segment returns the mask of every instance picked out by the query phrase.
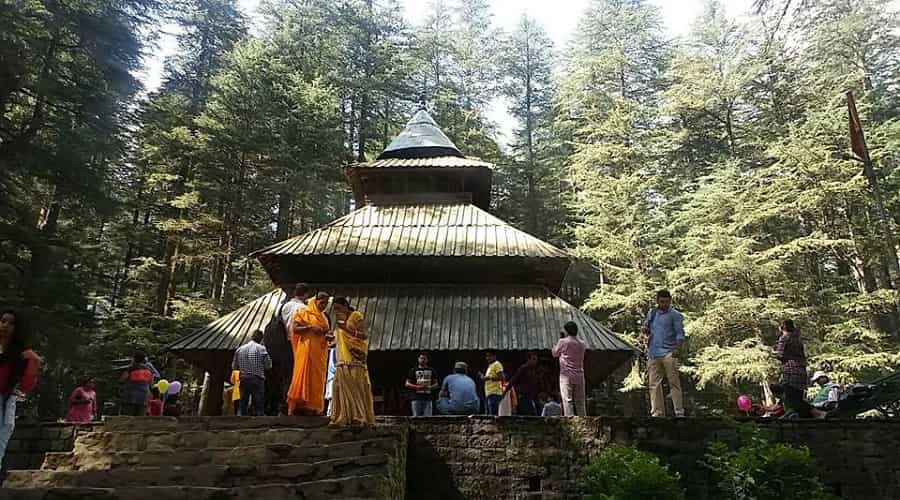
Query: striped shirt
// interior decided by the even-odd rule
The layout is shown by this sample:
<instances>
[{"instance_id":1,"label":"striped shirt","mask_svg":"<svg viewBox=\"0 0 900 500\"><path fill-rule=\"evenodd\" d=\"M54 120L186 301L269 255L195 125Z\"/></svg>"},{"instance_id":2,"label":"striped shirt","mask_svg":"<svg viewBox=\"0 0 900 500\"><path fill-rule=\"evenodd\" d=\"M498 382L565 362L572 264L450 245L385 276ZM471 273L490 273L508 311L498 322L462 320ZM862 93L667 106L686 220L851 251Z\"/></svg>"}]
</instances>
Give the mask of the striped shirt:
<instances>
[{"instance_id":1,"label":"striped shirt","mask_svg":"<svg viewBox=\"0 0 900 500\"><path fill-rule=\"evenodd\" d=\"M241 376L254 376L265 379L265 371L272 368L272 361L265 347L252 340L239 348L235 353L231 369L240 371Z\"/></svg>"}]
</instances>

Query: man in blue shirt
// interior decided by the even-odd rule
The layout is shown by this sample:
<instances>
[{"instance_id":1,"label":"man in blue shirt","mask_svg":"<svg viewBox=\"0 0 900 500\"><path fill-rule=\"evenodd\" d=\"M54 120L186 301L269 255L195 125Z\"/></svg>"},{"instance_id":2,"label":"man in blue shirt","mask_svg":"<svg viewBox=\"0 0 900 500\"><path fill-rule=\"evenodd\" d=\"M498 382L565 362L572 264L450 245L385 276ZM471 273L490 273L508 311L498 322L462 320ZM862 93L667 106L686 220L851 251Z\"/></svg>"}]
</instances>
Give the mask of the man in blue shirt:
<instances>
[{"instance_id":1,"label":"man in blue shirt","mask_svg":"<svg viewBox=\"0 0 900 500\"><path fill-rule=\"evenodd\" d=\"M463 362L456 362L454 368L454 373L446 377L443 382L437 406L438 412L445 415L472 415L478 413L481 401L477 395L475 383L467 374L468 365Z\"/></svg>"},{"instance_id":2,"label":"man in blue shirt","mask_svg":"<svg viewBox=\"0 0 900 500\"><path fill-rule=\"evenodd\" d=\"M666 412L662 383L664 374L668 381L676 417L684 416L682 391L678 368L677 352L685 338L682 314L672 307L671 293L667 290L660 290L656 295L657 306L648 312L642 330L643 335L648 336L648 360L649 388L651 399L651 417L664 417Z\"/></svg>"}]
</instances>

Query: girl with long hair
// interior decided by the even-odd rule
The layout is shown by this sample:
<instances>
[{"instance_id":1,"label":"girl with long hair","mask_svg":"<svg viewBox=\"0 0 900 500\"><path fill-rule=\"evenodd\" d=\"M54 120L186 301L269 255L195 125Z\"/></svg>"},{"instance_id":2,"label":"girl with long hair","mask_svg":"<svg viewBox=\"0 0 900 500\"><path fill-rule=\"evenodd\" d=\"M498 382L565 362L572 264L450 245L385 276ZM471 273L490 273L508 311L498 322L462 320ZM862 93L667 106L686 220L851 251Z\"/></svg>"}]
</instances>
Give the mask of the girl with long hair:
<instances>
[{"instance_id":1,"label":"girl with long hair","mask_svg":"<svg viewBox=\"0 0 900 500\"><path fill-rule=\"evenodd\" d=\"M5 310L0 313L0 462L4 458L8 442L14 431L15 423L17 394L30 392L35 387L40 366L40 359L35 352L27 347L28 333L27 320L23 314L13 310Z\"/></svg>"}]
</instances>

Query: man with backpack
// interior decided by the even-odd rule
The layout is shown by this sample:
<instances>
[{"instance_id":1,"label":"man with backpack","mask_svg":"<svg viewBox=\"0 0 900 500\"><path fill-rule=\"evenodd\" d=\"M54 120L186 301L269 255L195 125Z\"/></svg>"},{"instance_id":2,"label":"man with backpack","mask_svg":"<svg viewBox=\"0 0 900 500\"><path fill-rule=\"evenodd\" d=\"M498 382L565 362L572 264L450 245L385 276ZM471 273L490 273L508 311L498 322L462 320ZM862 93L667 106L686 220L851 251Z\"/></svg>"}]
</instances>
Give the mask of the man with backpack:
<instances>
[{"instance_id":1,"label":"man with backpack","mask_svg":"<svg viewBox=\"0 0 900 500\"><path fill-rule=\"evenodd\" d=\"M672 299L669 290L660 290L656 296L657 306L649 311L642 328L642 334L647 337L648 348L647 352L648 362L649 388L651 399L651 417L664 417L666 413L665 399L662 384L664 375L667 378L676 418L684 416L682 389L678 369L677 353L685 338L682 314L672 307Z\"/></svg>"},{"instance_id":2,"label":"man with backpack","mask_svg":"<svg viewBox=\"0 0 900 500\"><path fill-rule=\"evenodd\" d=\"M264 344L272 359L272 371L271 376L267 377L265 390L266 400L266 413L270 415L277 415L286 411L286 396L291 380L293 368L293 353L290 339L291 323L296 312L301 309L306 307L307 300L313 295L306 283L299 283L294 286L290 299L281 305L277 315L270 321L265 330Z\"/></svg>"}]
</instances>

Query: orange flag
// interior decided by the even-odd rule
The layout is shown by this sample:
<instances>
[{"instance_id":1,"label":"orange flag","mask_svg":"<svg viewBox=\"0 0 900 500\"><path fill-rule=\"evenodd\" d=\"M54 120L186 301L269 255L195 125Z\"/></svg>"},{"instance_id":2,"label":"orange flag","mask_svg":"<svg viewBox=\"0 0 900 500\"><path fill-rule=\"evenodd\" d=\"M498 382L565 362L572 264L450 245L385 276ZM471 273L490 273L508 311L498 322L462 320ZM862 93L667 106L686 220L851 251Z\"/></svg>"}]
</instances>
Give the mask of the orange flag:
<instances>
[{"instance_id":1,"label":"orange flag","mask_svg":"<svg viewBox=\"0 0 900 500\"><path fill-rule=\"evenodd\" d=\"M852 91L846 93L848 103L849 123L849 132L852 152L861 160L868 161L868 153L861 125Z\"/></svg>"}]
</instances>

